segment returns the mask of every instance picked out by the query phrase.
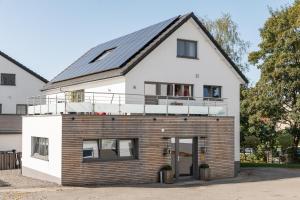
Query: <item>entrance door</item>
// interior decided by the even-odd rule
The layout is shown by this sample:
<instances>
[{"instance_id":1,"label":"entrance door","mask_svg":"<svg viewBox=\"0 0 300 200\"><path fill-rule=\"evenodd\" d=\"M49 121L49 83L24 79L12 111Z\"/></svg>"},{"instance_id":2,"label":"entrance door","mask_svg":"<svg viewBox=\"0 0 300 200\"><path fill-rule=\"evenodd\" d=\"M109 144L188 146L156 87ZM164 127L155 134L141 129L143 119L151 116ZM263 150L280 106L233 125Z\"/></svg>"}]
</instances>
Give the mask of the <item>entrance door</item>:
<instances>
[{"instance_id":1,"label":"entrance door","mask_svg":"<svg viewBox=\"0 0 300 200\"><path fill-rule=\"evenodd\" d=\"M179 172L179 176L183 177L192 176L193 174L193 139L191 138L187 139L179 139L179 155L178 162Z\"/></svg>"},{"instance_id":2,"label":"entrance door","mask_svg":"<svg viewBox=\"0 0 300 200\"><path fill-rule=\"evenodd\" d=\"M197 155L197 139L196 137L194 138L173 138L171 139L172 147L172 167L174 171L175 177L176 179L187 178L197 177L198 176L198 172L197 168L198 164Z\"/></svg>"}]
</instances>

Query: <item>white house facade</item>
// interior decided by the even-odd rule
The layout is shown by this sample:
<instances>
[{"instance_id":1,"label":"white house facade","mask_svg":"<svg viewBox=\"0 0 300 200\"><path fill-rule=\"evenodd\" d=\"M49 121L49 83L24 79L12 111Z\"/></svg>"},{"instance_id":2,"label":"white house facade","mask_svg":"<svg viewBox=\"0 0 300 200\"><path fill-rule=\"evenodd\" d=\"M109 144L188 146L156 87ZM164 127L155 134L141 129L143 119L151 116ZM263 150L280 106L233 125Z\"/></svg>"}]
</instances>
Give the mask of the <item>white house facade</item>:
<instances>
[{"instance_id":1,"label":"white house facade","mask_svg":"<svg viewBox=\"0 0 300 200\"><path fill-rule=\"evenodd\" d=\"M12 58L6 54L0 51L0 119L1 122L0 127L0 151L12 150L21 151L21 130L22 124L21 117L18 115L23 115L27 114L27 96L36 96L41 94L41 90L48 81Z\"/></svg>"},{"instance_id":2,"label":"white house facade","mask_svg":"<svg viewBox=\"0 0 300 200\"><path fill-rule=\"evenodd\" d=\"M147 30L147 28L124 37L123 40L139 39L139 35L150 38L141 49L137 49L133 55L118 67L108 68L105 63L116 62L121 58L117 56L123 44L119 38L94 48L56 77L43 89L46 97L42 100L47 102L43 105L35 105L30 108L31 113L49 114L87 113L101 115L132 115L136 114L165 116L202 116L225 117L233 117L232 144L233 151L232 156L236 172L239 165L240 117L240 86L248 81L210 35L195 15L191 14L176 17L162 23L154 25ZM90 65L89 71L77 75L78 71L83 71L80 66L84 67L84 59L88 60L85 65ZM23 137L31 137L32 130L28 129ZM150 30L159 29L154 36L150 37ZM177 164L175 172L177 178L181 174ZM25 161L24 166L29 167L30 163ZM132 47L128 47L127 51L131 51ZM31 121L34 117L27 116ZM28 172L31 176L35 172ZM97 48L102 50L94 52ZM227 174L223 177L232 176ZM98 65L99 70L95 71Z\"/></svg>"}]
</instances>

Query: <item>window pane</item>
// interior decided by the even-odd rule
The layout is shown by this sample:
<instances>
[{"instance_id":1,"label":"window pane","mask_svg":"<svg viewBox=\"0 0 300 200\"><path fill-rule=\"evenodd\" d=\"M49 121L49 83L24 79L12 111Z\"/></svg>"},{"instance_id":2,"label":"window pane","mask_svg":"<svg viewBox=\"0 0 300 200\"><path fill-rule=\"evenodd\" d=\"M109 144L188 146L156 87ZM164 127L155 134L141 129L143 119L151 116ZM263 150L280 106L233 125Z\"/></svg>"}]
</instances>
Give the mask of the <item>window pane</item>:
<instances>
[{"instance_id":1,"label":"window pane","mask_svg":"<svg viewBox=\"0 0 300 200\"><path fill-rule=\"evenodd\" d=\"M49 142L48 138L35 137L31 137L31 155L32 157L44 160L48 160L48 153L49 155L48 148Z\"/></svg>"},{"instance_id":2,"label":"window pane","mask_svg":"<svg viewBox=\"0 0 300 200\"><path fill-rule=\"evenodd\" d=\"M185 85L184 88L184 92L183 96L191 96L191 86L187 85Z\"/></svg>"},{"instance_id":3,"label":"window pane","mask_svg":"<svg viewBox=\"0 0 300 200\"><path fill-rule=\"evenodd\" d=\"M220 98L221 96L221 94L220 87L213 87L212 94L213 97L216 98Z\"/></svg>"},{"instance_id":4,"label":"window pane","mask_svg":"<svg viewBox=\"0 0 300 200\"><path fill-rule=\"evenodd\" d=\"M16 114L23 115L27 114L27 106L25 105L20 105L20 104L16 106Z\"/></svg>"},{"instance_id":5,"label":"window pane","mask_svg":"<svg viewBox=\"0 0 300 200\"><path fill-rule=\"evenodd\" d=\"M195 42L187 41L186 44L186 56L196 58L196 44Z\"/></svg>"},{"instance_id":6,"label":"window pane","mask_svg":"<svg viewBox=\"0 0 300 200\"><path fill-rule=\"evenodd\" d=\"M185 56L185 42L182 40L178 40L177 45L177 55L180 56Z\"/></svg>"},{"instance_id":7,"label":"window pane","mask_svg":"<svg viewBox=\"0 0 300 200\"><path fill-rule=\"evenodd\" d=\"M15 74L10 74L2 73L1 76L1 85L15 85Z\"/></svg>"},{"instance_id":8,"label":"window pane","mask_svg":"<svg viewBox=\"0 0 300 200\"><path fill-rule=\"evenodd\" d=\"M159 95L163 96L167 96L168 85L164 84L161 84L161 94Z\"/></svg>"},{"instance_id":9,"label":"window pane","mask_svg":"<svg viewBox=\"0 0 300 200\"><path fill-rule=\"evenodd\" d=\"M221 98L221 86L204 86L204 97L213 98Z\"/></svg>"},{"instance_id":10,"label":"window pane","mask_svg":"<svg viewBox=\"0 0 300 200\"><path fill-rule=\"evenodd\" d=\"M120 157L133 157L134 155L134 147L133 140L121 140L119 141Z\"/></svg>"},{"instance_id":11,"label":"window pane","mask_svg":"<svg viewBox=\"0 0 300 200\"><path fill-rule=\"evenodd\" d=\"M211 87L207 86L204 86L204 97L210 97L209 92L209 88Z\"/></svg>"},{"instance_id":12,"label":"window pane","mask_svg":"<svg viewBox=\"0 0 300 200\"><path fill-rule=\"evenodd\" d=\"M175 84L175 96L183 96L182 87L183 86L179 84Z\"/></svg>"},{"instance_id":13,"label":"window pane","mask_svg":"<svg viewBox=\"0 0 300 200\"><path fill-rule=\"evenodd\" d=\"M83 158L99 158L98 141L96 140L93 140L89 141L83 141Z\"/></svg>"},{"instance_id":14,"label":"window pane","mask_svg":"<svg viewBox=\"0 0 300 200\"><path fill-rule=\"evenodd\" d=\"M168 84L167 87L167 96L174 96L173 89L173 84Z\"/></svg>"},{"instance_id":15,"label":"window pane","mask_svg":"<svg viewBox=\"0 0 300 200\"><path fill-rule=\"evenodd\" d=\"M197 42L195 41L181 40L177 40L177 56L193 58L197 58Z\"/></svg>"},{"instance_id":16,"label":"window pane","mask_svg":"<svg viewBox=\"0 0 300 200\"><path fill-rule=\"evenodd\" d=\"M115 139L105 139L101 140L101 145L100 158L103 159L116 159L118 156L117 144L117 140Z\"/></svg>"}]
</instances>

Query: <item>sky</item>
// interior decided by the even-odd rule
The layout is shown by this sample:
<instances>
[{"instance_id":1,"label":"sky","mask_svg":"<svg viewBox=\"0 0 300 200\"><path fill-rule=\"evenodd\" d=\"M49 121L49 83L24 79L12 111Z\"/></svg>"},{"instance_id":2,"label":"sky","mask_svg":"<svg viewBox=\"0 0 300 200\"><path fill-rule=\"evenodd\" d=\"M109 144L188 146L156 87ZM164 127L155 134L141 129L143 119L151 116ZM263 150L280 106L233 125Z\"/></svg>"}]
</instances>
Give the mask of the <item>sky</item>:
<instances>
[{"instance_id":1,"label":"sky","mask_svg":"<svg viewBox=\"0 0 300 200\"><path fill-rule=\"evenodd\" d=\"M91 48L101 43L140 29L172 17L192 12L199 16L211 19L215 19L219 17L224 13L230 13L233 20L238 24L238 28L242 39L250 42L251 46L249 51L257 50L260 40L259 29L263 27L264 23L270 15L269 12L269 7L276 9L282 6L291 4L294 0L25 0L0 0L0 50L7 54L44 77L50 80L77 59L84 53ZM250 70L245 74L253 85L259 79L260 73L255 66L250 66Z\"/></svg>"}]
</instances>

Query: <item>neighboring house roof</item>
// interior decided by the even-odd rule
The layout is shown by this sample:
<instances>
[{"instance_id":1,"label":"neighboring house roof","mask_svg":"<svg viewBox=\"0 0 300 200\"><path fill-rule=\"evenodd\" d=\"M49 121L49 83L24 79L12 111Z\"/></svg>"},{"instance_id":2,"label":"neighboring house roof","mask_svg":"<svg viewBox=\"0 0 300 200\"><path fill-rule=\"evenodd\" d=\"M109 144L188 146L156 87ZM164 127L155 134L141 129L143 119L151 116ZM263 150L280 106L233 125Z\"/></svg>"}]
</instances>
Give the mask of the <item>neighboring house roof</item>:
<instances>
[{"instance_id":1,"label":"neighboring house roof","mask_svg":"<svg viewBox=\"0 0 300 200\"><path fill-rule=\"evenodd\" d=\"M243 80L248 84L248 80L220 46L200 21L193 13L188 13L190 14L175 17L145 28L135 32L99 45L91 49L62 72L59 74L45 86L43 90L45 90L92 81L124 75L128 72L145 57L183 24L190 19L193 18L204 32ZM102 59L96 60L103 55L106 51L113 49L110 54L109 54Z\"/></svg>"},{"instance_id":2,"label":"neighboring house roof","mask_svg":"<svg viewBox=\"0 0 300 200\"><path fill-rule=\"evenodd\" d=\"M48 80L44 78L30 69L25 66L14 59L6 54L4 52L0 51L0 55L16 65L27 72L34 76L45 83L48 83Z\"/></svg>"}]
</instances>

